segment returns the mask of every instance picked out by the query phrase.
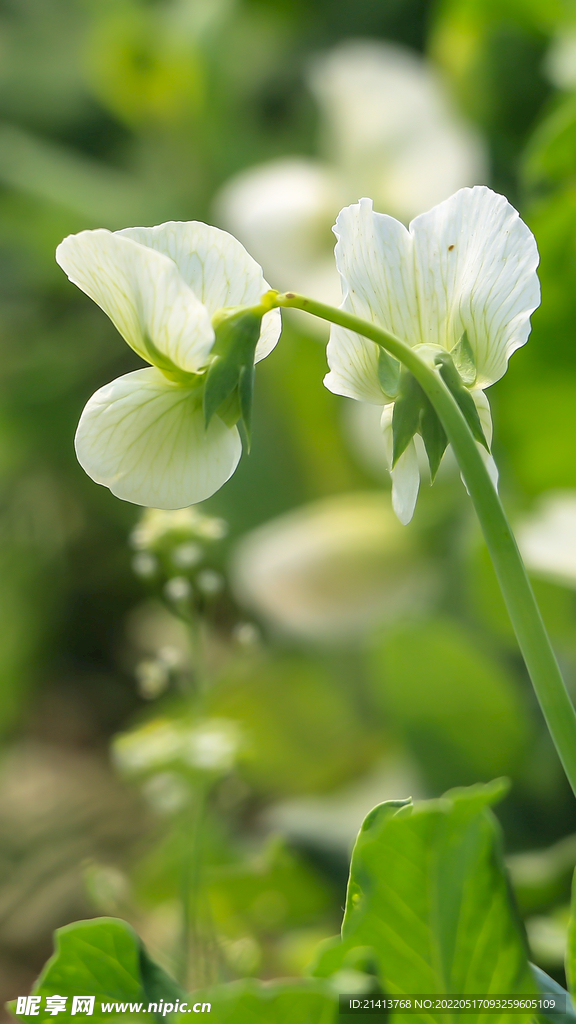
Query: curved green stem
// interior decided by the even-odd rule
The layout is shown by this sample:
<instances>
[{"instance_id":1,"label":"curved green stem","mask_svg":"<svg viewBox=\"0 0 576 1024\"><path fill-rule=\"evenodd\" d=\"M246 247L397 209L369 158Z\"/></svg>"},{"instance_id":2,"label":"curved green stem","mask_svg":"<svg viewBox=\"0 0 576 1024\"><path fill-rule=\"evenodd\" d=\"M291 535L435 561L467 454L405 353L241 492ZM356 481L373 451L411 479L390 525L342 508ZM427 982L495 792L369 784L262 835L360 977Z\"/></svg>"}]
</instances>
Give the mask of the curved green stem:
<instances>
[{"instance_id":1,"label":"curved green stem","mask_svg":"<svg viewBox=\"0 0 576 1024\"><path fill-rule=\"evenodd\" d=\"M297 308L362 335L383 348L402 363L414 376L432 403L453 449L479 519L517 639L545 719L570 784L576 795L576 714L565 685L513 534L496 490L491 480L477 445L458 405L437 371L424 362L409 345L376 325L340 309L289 292L282 295L271 293L264 298L273 306Z\"/></svg>"}]
</instances>

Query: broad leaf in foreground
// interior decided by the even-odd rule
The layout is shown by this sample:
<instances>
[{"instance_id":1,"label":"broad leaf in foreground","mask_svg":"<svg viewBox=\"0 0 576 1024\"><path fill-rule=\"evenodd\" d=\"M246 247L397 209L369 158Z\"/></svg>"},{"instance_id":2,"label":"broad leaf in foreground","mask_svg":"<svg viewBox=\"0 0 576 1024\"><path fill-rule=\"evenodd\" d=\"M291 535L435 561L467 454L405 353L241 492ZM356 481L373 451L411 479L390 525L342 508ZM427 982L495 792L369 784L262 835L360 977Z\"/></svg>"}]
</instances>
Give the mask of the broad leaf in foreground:
<instances>
[{"instance_id":1,"label":"broad leaf in foreground","mask_svg":"<svg viewBox=\"0 0 576 1024\"><path fill-rule=\"evenodd\" d=\"M537 991L529 966L523 933L515 912L501 858L499 827L488 806L502 796L506 787L499 783L451 791L439 799L400 806L385 803L374 809L365 821L353 852L342 939L325 947L316 967L315 975L326 976L358 968L374 973L386 994L493 994L529 996ZM519 1024L530 1019L530 1013L491 1014L489 1020ZM481 1018L481 1013L461 1017L470 1024ZM425 1015L411 1017L412 1021L433 1019ZM453 1024L460 1018L450 1015Z\"/></svg>"},{"instance_id":2,"label":"broad leaf in foreground","mask_svg":"<svg viewBox=\"0 0 576 1024\"><path fill-rule=\"evenodd\" d=\"M273 982L264 984L252 979L215 987L203 993L192 993L189 1005L210 1001L212 1017L217 1019L218 1024L335 1024L338 1020L338 1000L334 993L321 981L301 979L290 981ZM186 1014L180 1016L180 1024L185 1024Z\"/></svg>"},{"instance_id":3,"label":"broad leaf in foreground","mask_svg":"<svg viewBox=\"0 0 576 1024\"><path fill-rule=\"evenodd\" d=\"M112 918L100 918L95 920L79 921L56 931L55 952L45 966L33 990L33 995L42 996L37 1022L54 1020L45 1008L45 997L57 995L68 997L65 1012L58 1014L58 1021L81 1019L71 1015L72 997L76 995L96 996L91 1022L110 1020L111 1013L102 1011L101 1003L117 1002L148 1005L161 999L175 1004L177 999L186 1000L187 996L164 970L152 961L134 930L124 921ZM127 1006L126 1013L113 1013L114 1019L128 1020L138 1017L138 1013L129 1011Z\"/></svg>"}]
</instances>

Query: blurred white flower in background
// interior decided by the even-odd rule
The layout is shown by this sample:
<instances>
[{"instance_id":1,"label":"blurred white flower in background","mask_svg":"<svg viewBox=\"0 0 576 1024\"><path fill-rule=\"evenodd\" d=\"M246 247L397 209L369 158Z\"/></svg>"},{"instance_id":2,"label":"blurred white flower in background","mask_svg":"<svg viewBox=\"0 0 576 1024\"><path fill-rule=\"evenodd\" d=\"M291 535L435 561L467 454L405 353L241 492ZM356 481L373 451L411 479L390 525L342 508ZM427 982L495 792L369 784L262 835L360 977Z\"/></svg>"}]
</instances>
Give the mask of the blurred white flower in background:
<instances>
[{"instance_id":1,"label":"blurred white flower in background","mask_svg":"<svg viewBox=\"0 0 576 1024\"><path fill-rule=\"evenodd\" d=\"M553 39L545 56L543 69L550 82L558 89L570 91L576 88L576 28L571 27L556 35Z\"/></svg>"},{"instance_id":2,"label":"blurred white flower in background","mask_svg":"<svg viewBox=\"0 0 576 1024\"><path fill-rule=\"evenodd\" d=\"M189 732L183 744L183 755L184 761L194 768L206 771L227 772L234 766L240 748L242 744L242 737L237 723L230 719L207 719Z\"/></svg>"},{"instance_id":3,"label":"blurred white flower in background","mask_svg":"<svg viewBox=\"0 0 576 1024\"><path fill-rule=\"evenodd\" d=\"M165 510L154 508L146 509L131 534L130 539L131 546L139 550L151 548L166 540L205 540L212 541L221 539L226 535L228 528L227 524L223 519L207 516L194 506L175 510Z\"/></svg>"},{"instance_id":4,"label":"blurred white flower in background","mask_svg":"<svg viewBox=\"0 0 576 1024\"><path fill-rule=\"evenodd\" d=\"M384 801L409 797L418 798L423 792L422 782L415 764L404 754L396 752L382 760L366 775L337 791L324 795L298 797L281 801L268 808L263 815L263 825L273 832L280 831L294 841L332 852L336 852L349 856L365 817L375 805Z\"/></svg>"},{"instance_id":5,"label":"blurred white flower in background","mask_svg":"<svg viewBox=\"0 0 576 1024\"><path fill-rule=\"evenodd\" d=\"M547 493L541 496L533 513L520 522L516 531L516 535L519 547L527 567L530 571L550 580L565 585L576 587L576 490L560 490Z\"/></svg>"},{"instance_id":6,"label":"blurred white flower in background","mask_svg":"<svg viewBox=\"0 0 576 1024\"><path fill-rule=\"evenodd\" d=\"M292 511L259 527L241 539L233 555L231 570L232 586L240 602L262 615L278 629L304 639L331 642L345 641L362 634L376 624L414 611L430 598L434 585L433 573L424 566L412 535L403 530L392 512L386 495L368 492L338 495Z\"/></svg>"},{"instance_id":7,"label":"blurred white flower in background","mask_svg":"<svg viewBox=\"0 0 576 1024\"><path fill-rule=\"evenodd\" d=\"M230 719L218 718L201 719L191 723L182 721L157 718L129 732L116 736L113 742L112 753L117 767L127 775L145 775L170 768L193 769L203 772L213 772L217 774L227 774L235 764L243 743L243 739L238 723Z\"/></svg>"},{"instance_id":8,"label":"blurred white flower in background","mask_svg":"<svg viewBox=\"0 0 576 1024\"><path fill-rule=\"evenodd\" d=\"M486 149L478 133L456 111L438 73L417 54L393 44L359 40L347 42L313 60L307 81L319 107L321 144L326 160L298 157L278 159L250 168L231 179L216 196L215 217L241 240L261 264L273 287L301 291L326 302L339 303L340 287L334 266L331 228L338 210L366 194L373 196L376 207L407 221L414 215L449 196L461 186L484 182L487 176Z\"/></svg>"}]
</instances>

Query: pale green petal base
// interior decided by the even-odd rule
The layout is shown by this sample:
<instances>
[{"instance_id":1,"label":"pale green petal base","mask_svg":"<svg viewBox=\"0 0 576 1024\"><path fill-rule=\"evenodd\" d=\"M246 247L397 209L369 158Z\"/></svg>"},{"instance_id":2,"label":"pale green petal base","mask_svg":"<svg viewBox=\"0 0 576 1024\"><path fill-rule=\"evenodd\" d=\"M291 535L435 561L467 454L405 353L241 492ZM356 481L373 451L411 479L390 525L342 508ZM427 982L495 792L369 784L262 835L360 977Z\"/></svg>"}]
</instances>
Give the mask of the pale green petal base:
<instances>
[{"instance_id":1,"label":"pale green petal base","mask_svg":"<svg viewBox=\"0 0 576 1024\"><path fill-rule=\"evenodd\" d=\"M392 506L397 517L403 525L407 525L412 519L414 512L420 485L420 472L416 448L414 440L409 443L405 451L400 457L394 467L392 467L393 440L392 427L392 421L394 402L384 408L381 421L385 451L392 482Z\"/></svg>"},{"instance_id":2,"label":"pale green petal base","mask_svg":"<svg viewBox=\"0 0 576 1024\"><path fill-rule=\"evenodd\" d=\"M226 482L235 470L241 454L241 443L237 428L227 428L216 415L205 430L203 412L195 391L170 383L156 368L146 368L120 377L96 392L88 402L81 416L75 439L77 457L83 468L94 481L108 487L117 497L141 505L165 509L182 508L208 498Z\"/></svg>"}]
</instances>

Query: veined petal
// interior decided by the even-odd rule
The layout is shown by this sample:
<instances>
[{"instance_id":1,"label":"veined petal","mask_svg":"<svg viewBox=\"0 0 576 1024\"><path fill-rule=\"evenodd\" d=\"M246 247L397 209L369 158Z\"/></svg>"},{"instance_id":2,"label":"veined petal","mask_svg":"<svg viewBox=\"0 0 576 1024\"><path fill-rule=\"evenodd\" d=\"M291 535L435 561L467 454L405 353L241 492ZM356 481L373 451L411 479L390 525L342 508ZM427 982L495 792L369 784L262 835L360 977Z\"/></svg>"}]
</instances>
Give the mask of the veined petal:
<instances>
[{"instance_id":1,"label":"veined petal","mask_svg":"<svg viewBox=\"0 0 576 1024\"><path fill-rule=\"evenodd\" d=\"M71 281L79 287L105 311L129 345L148 362L156 363L163 359L186 372L196 372L205 366L215 338L208 310L183 279L172 259L128 237L101 228L68 236L57 248L56 259Z\"/></svg>"},{"instance_id":2,"label":"veined petal","mask_svg":"<svg viewBox=\"0 0 576 1024\"><path fill-rule=\"evenodd\" d=\"M398 518L403 525L407 525L411 520L413 516L418 494L420 482L420 474L415 443L412 440L391 471L392 483L392 506Z\"/></svg>"},{"instance_id":3,"label":"veined petal","mask_svg":"<svg viewBox=\"0 0 576 1024\"><path fill-rule=\"evenodd\" d=\"M257 304L261 297L270 287L264 279L262 269L234 236L218 228L197 221L181 222L172 221L153 227L141 227L129 228L116 232L118 236L132 240L170 258L176 265L183 280L206 308L211 316L222 307ZM274 348L281 331L280 309L267 313L262 320L262 329L256 352L256 361L264 357Z\"/></svg>"},{"instance_id":4,"label":"veined petal","mask_svg":"<svg viewBox=\"0 0 576 1024\"><path fill-rule=\"evenodd\" d=\"M236 428L229 428L215 415L205 430L203 411L193 390L170 383L156 368L146 368L122 376L97 391L88 402L81 416L75 439L78 461L93 480L108 487L118 497L137 504L166 509L181 508L206 499L225 483L235 469L241 454L241 443Z\"/></svg>"},{"instance_id":5,"label":"veined petal","mask_svg":"<svg viewBox=\"0 0 576 1024\"><path fill-rule=\"evenodd\" d=\"M482 428L488 444L491 445L492 439L493 429L490 405L489 400L485 393L480 390L472 390L471 394L477 409ZM495 461L492 455L486 451L483 445L478 444L477 446L485 464L494 485L497 489L498 484L499 474Z\"/></svg>"},{"instance_id":6,"label":"veined petal","mask_svg":"<svg viewBox=\"0 0 576 1024\"><path fill-rule=\"evenodd\" d=\"M390 471L392 482L392 505L395 513L402 524L407 525L411 520L413 516L420 484L420 473L416 447L413 439L398 460L395 466ZM392 423L394 403L391 403L384 408L381 420L385 451L389 467L392 465L393 439Z\"/></svg>"},{"instance_id":7,"label":"veined petal","mask_svg":"<svg viewBox=\"0 0 576 1024\"><path fill-rule=\"evenodd\" d=\"M384 393L378 380L378 346L364 337L332 325L327 350L327 355L330 371L324 378L324 386L333 393L377 405L383 405L390 400Z\"/></svg>"},{"instance_id":8,"label":"veined petal","mask_svg":"<svg viewBox=\"0 0 576 1024\"><path fill-rule=\"evenodd\" d=\"M483 186L460 190L449 199L413 220L409 230L414 239L414 260L422 342L436 344L451 350L466 329L478 370L476 386L482 388L494 383L505 373L509 355L526 342L530 329L530 316L540 302L540 289L536 271L539 260L535 239L516 211L504 197Z\"/></svg>"},{"instance_id":9,"label":"veined petal","mask_svg":"<svg viewBox=\"0 0 576 1024\"><path fill-rule=\"evenodd\" d=\"M337 267L341 277L343 293L342 307L390 331L411 344L419 342L419 325L413 267L412 240L406 228L392 217L373 212L371 199L362 199L359 203L345 208L340 212L334 230L338 240L335 250ZM383 405L389 400L382 390L378 377L379 346L357 334L333 325L327 351L328 361L331 371L324 380L330 391L365 401Z\"/></svg>"},{"instance_id":10,"label":"veined petal","mask_svg":"<svg viewBox=\"0 0 576 1024\"><path fill-rule=\"evenodd\" d=\"M416 297L412 240L408 231L399 221L387 215L373 212L372 200L365 198L340 212L333 230L338 240L335 249L336 264L342 281L343 297L342 307L388 330L412 345L420 343L419 311Z\"/></svg>"}]
</instances>

